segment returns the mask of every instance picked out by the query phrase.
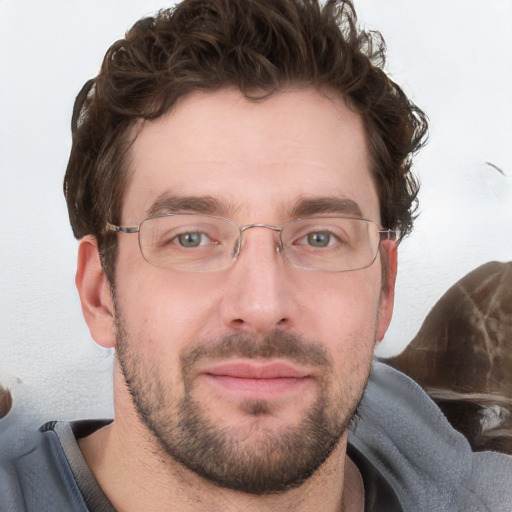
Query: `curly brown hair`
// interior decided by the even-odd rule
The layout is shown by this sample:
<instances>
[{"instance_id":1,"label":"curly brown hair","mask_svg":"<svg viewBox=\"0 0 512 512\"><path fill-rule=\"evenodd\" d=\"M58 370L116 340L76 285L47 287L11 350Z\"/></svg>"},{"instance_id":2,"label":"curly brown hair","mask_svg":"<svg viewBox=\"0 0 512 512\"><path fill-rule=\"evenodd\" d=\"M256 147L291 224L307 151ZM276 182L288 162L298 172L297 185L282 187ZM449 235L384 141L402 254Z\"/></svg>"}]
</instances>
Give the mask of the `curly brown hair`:
<instances>
[{"instance_id":1,"label":"curly brown hair","mask_svg":"<svg viewBox=\"0 0 512 512\"><path fill-rule=\"evenodd\" d=\"M411 172L412 156L425 143L427 128L426 116L383 71L385 60L385 45L381 35L359 29L355 9L349 0L329 0L324 7L316 0L185 0L179 5L138 21L126 34L125 38L114 43L107 52L98 76L86 83L76 99L72 122L73 142L64 183L64 189L74 235L79 238L91 233L98 240L104 271L112 284L116 252L116 236L105 229L106 222L118 223L129 174L126 155L136 136L135 123L140 120L153 120L170 111L179 98L193 91L213 91L225 87L237 87L247 98L259 101L284 88L302 86L331 90L345 97L350 107L362 117L367 133L384 226L398 231L401 240L412 228L419 184Z\"/></svg>"}]
</instances>

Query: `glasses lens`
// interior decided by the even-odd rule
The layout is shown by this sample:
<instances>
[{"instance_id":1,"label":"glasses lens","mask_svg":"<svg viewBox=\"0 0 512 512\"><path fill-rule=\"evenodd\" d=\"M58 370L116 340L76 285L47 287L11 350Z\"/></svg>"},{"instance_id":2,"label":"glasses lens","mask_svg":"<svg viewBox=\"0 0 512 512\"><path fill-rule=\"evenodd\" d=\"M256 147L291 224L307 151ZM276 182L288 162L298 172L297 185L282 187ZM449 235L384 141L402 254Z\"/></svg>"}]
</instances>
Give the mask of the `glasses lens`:
<instances>
[{"instance_id":1,"label":"glasses lens","mask_svg":"<svg viewBox=\"0 0 512 512\"><path fill-rule=\"evenodd\" d=\"M285 225L282 230L282 240L284 252L291 264L304 269L330 271L340 271L357 270L370 266L376 258L380 237L378 225L371 221L358 219L342 218L314 218L294 221Z\"/></svg>"},{"instance_id":2,"label":"glasses lens","mask_svg":"<svg viewBox=\"0 0 512 512\"><path fill-rule=\"evenodd\" d=\"M180 271L205 272L224 269L231 265L238 244L239 234L239 229L237 225L226 219L200 215L178 214L153 217L145 220L140 224L139 239L141 251L146 260L156 266Z\"/></svg>"}]
</instances>

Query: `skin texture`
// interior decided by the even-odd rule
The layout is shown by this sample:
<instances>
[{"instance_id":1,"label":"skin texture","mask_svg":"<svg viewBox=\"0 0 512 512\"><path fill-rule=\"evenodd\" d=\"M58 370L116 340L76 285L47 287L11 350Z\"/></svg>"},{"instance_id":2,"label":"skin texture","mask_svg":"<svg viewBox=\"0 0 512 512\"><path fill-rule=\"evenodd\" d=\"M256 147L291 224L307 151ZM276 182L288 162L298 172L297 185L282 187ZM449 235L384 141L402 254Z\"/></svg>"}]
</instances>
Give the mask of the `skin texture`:
<instances>
[{"instance_id":1,"label":"skin texture","mask_svg":"<svg viewBox=\"0 0 512 512\"><path fill-rule=\"evenodd\" d=\"M316 272L293 268L277 249L275 232L257 227L246 232L243 248L234 266L222 271L198 274L156 268L141 257L136 235L120 234L114 299L101 269L95 240L87 236L80 245L77 278L85 318L97 344L118 349L115 373L115 422L80 442L85 457L109 498L119 510L159 510L172 505L175 510L316 510L320 499L324 510L361 510L362 491L354 464L345 465L346 429L365 388L376 341L383 338L391 317L396 266L396 245L391 240L381 244L388 260L387 287L383 287L380 256L369 268L351 272ZM261 102L249 102L237 91L227 89L211 93L195 93L181 100L171 114L142 126L129 156L132 175L124 200L122 225L136 225L150 214L175 209L224 216L240 224L261 223L279 226L297 216L297 208L314 205L316 215L353 215L355 202L363 217L379 222L379 202L369 167L366 137L360 118L349 110L341 98L322 95L312 89L283 91ZM254 376L248 379L218 377L217 367L230 363ZM295 376L279 383L265 376L275 370ZM340 210L339 198L351 201L351 210ZM202 199L186 201L193 208L183 210L181 197ZM343 494L346 467L346 482L357 482Z\"/></svg>"}]
</instances>

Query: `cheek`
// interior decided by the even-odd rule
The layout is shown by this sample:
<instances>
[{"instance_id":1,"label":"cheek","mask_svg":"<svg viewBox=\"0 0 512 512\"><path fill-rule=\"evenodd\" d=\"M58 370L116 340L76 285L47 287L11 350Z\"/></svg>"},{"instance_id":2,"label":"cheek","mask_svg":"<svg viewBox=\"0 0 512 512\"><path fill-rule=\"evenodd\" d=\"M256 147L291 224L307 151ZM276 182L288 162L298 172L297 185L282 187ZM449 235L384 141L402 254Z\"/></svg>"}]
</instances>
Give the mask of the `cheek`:
<instances>
[{"instance_id":1,"label":"cheek","mask_svg":"<svg viewBox=\"0 0 512 512\"><path fill-rule=\"evenodd\" d=\"M310 307L304 318L310 317L311 321L311 333L313 337L326 345L332 355L335 368L335 380L340 389L346 389L346 382L353 382L353 394L359 394L364 386L368 375L375 347L379 299L380 295L380 266L374 270L357 272L338 276L335 287L332 279L319 287L318 292L310 297Z\"/></svg>"},{"instance_id":2,"label":"cheek","mask_svg":"<svg viewBox=\"0 0 512 512\"><path fill-rule=\"evenodd\" d=\"M380 266L376 265L361 271L336 274L319 274L309 292L304 288L302 294L308 299L303 303L302 312L304 317L310 317L315 324L318 335L329 332L331 340L337 333L340 340L345 337L356 338L366 338L369 332L373 332L376 323L380 294ZM315 333L311 333L316 337Z\"/></svg>"},{"instance_id":3,"label":"cheek","mask_svg":"<svg viewBox=\"0 0 512 512\"><path fill-rule=\"evenodd\" d=\"M212 282L212 274L201 276L184 273L175 273L143 264L138 269L131 272L125 272L123 276L131 276L120 281L116 287L116 299L119 311L125 324L138 338L157 352L167 351L172 348L174 353L180 344L210 334L209 321L213 316L221 295L218 284Z\"/></svg>"}]
</instances>

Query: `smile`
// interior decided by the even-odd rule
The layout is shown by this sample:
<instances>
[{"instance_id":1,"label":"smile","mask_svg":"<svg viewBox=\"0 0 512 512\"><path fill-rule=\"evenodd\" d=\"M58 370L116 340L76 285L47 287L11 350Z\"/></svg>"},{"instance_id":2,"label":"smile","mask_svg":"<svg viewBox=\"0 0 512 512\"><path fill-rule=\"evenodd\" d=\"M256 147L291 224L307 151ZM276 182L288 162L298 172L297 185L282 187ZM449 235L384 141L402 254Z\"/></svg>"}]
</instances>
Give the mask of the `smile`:
<instances>
[{"instance_id":1,"label":"smile","mask_svg":"<svg viewBox=\"0 0 512 512\"><path fill-rule=\"evenodd\" d=\"M241 361L218 364L201 370L200 376L205 378L209 384L213 385L223 393L227 393L244 399L261 400L275 398L290 393L298 392L305 384L310 382L312 376L307 372L288 363L278 362L259 364Z\"/></svg>"}]
</instances>

